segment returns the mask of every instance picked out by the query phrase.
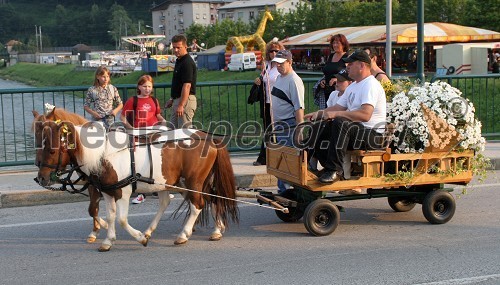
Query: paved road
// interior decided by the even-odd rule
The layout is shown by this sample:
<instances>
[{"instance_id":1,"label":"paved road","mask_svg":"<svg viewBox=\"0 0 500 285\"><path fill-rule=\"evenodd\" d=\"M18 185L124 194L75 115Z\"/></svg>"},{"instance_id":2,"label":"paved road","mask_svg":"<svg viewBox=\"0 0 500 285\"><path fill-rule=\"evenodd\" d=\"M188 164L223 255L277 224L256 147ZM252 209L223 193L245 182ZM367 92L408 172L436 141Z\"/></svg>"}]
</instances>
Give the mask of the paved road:
<instances>
[{"instance_id":1,"label":"paved road","mask_svg":"<svg viewBox=\"0 0 500 285\"><path fill-rule=\"evenodd\" d=\"M166 214L147 248L135 243L122 229L118 230L118 240L110 253L97 253L98 244L85 244L85 238L90 229L90 220L86 214L87 202L81 202L51 205L0 209L0 284L243 284L500 284L500 198L498 190L500 186L500 171L494 171L483 184L474 182L468 193L457 200L457 210L453 219L445 225L431 225L424 218L419 205L408 213L393 213L385 199L340 202L347 209L341 216L341 223L332 235L324 237L311 237L301 222L289 224L281 222L272 211L246 204L240 204L241 223L230 227L220 242L207 241L210 229L199 228L186 246L174 246L173 241L180 228L181 220L173 220ZM143 204L131 206L130 223L139 229L145 229L153 214L158 200L150 199ZM102 242L103 232L97 241ZM180 203L178 197L173 203Z\"/></svg>"}]
</instances>

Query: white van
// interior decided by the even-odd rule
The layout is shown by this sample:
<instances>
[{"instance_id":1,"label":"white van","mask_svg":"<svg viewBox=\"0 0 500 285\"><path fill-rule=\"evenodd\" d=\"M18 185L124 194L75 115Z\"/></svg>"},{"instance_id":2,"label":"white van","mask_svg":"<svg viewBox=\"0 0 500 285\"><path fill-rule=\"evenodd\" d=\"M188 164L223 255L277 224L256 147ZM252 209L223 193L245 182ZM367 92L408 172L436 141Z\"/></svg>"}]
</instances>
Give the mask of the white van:
<instances>
[{"instance_id":1,"label":"white van","mask_svg":"<svg viewBox=\"0 0 500 285\"><path fill-rule=\"evenodd\" d=\"M256 57L254 53L238 53L236 54L232 54L230 60L228 64L228 70L233 71L255 70L257 66L256 65Z\"/></svg>"}]
</instances>

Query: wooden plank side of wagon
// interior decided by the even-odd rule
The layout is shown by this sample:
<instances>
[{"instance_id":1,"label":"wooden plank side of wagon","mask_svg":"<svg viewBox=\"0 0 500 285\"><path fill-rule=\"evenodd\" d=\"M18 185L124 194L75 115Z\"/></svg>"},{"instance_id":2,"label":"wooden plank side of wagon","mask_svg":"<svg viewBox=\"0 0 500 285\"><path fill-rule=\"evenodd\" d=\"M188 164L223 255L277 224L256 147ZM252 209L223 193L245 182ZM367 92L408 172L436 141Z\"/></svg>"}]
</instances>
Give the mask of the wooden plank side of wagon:
<instances>
[{"instance_id":1,"label":"wooden plank side of wagon","mask_svg":"<svg viewBox=\"0 0 500 285\"><path fill-rule=\"evenodd\" d=\"M323 184L318 181L315 175L307 171L307 153L302 150L270 143L267 146L267 172L282 180L287 181L294 185L313 191L337 191L358 188L397 188L403 186L439 184L466 184L470 182L472 178L472 171L470 168L470 160L474 155L473 151L457 152L450 152L414 154L392 154L390 162L394 163L404 161L421 161L415 169L415 175L411 180L405 181L392 181L383 175L383 167L389 162L384 162L380 155L365 156L361 158L365 174L362 176L353 176L350 180L338 181L332 184ZM444 170L456 166L456 159L465 159L465 169L451 174L445 172L437 173L427 173L426 169L432 164L436 164L438 169Z\"/></svg>"}]
</instances>

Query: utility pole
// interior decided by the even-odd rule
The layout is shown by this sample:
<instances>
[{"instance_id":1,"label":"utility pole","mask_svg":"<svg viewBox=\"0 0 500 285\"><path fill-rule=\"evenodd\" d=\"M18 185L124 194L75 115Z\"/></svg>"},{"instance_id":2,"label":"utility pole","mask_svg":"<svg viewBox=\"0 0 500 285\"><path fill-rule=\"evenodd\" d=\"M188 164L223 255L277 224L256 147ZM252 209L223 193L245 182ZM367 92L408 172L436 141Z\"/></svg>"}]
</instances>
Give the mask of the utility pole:
<instances>
[{"instance_id":1,"label":"utility pole","mask_svg":"<svg viewBox=\"0 0 500 285\"><path fill-rule=\"evenodd\" d=\"M40 51L39 50L38 34L38 28L36 24L35 26L35 30L36 36L35 34L36 48L36 52Z\"/></svg>"},{"instance_id":2,"label":"utility pole","mask_svg":"<svg viewBox=\"0 0 500 285\"><path fill-rule=\"evenodd\" d=\"M388 77L391 78L392 74L392 37L391 39L392 31L392 0L387 0L386 3L386 54L385 59L386 57L386 63L385 70Z\"/></svg>"},{"instance_id":3,"label":"utility pole","mask_svg":"<svg viewBox=\"0 0 500 285\"><path fill-rule=\"evenodd\" d=\"M43 52L42 37L42 30L41 28L43 27L39 26L39 30L40 44L40 52Z\"/></svg>"},{"instance_id":4,"label":"utility pole","mask_svg":"<svg viewBox=\"0 0 500 285\"><path fill-rule=\"evenodd\" d=\"M425 81L424 66L424 56L425 58L424 51L424 0L418 0L417 5L417 77L420 81L423 86Z\"/></svg>"}]
</instances>

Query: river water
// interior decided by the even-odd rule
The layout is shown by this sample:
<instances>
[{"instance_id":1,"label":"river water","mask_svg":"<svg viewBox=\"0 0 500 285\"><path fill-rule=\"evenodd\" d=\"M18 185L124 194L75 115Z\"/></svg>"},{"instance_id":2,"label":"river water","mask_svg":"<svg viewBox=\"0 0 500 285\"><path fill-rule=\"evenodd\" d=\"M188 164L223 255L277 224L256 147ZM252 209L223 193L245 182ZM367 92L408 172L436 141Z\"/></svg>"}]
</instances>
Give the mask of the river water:
<instances>
[{"instance_id":1,"label":"river water","mask_svg":"<svg viewBox=\"0 0 500 285\"><path fill-rule=\"evenodd\" d=\"M15 93L1 94L0 101L0 116L1 120L0 127L0 162L9 162L30 160L34 159L33 138L31 126L33 119L32 109L42 114L44 110L44 104L48 103L83 115L83 98L79 97L73 97L73 95L65 95L53 92L35 93L28 92L22 93L13 92ZM31 88L28 85L13 81L0 79L0 89L20 89Z\"/></svg>"}]
</instances>

